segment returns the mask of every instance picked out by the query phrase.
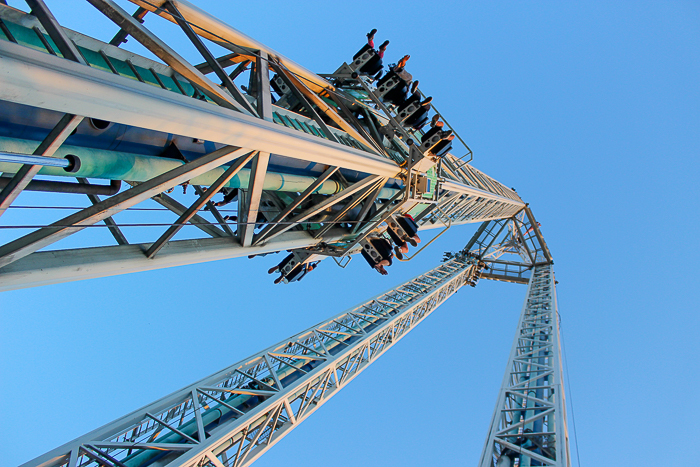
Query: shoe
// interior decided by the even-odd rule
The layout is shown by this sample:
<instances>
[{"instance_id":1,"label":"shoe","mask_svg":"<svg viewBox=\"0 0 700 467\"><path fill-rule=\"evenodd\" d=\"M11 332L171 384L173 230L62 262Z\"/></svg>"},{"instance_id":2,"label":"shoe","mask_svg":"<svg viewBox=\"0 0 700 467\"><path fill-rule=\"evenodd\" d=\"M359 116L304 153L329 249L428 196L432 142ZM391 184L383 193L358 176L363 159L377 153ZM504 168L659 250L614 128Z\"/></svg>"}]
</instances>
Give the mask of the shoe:
<instances>
[{"instance_id":1,"label":"shoe","mask_svg":"<svg viewBox=\"0 0 700 467\"><path fill-rule=\"evenodd\" d=\"M415 93L418 87L419 81L417 80L415 81L414 81L411 87L410 93L412 94Z\"/></svg>"},{"instance_id":2,"label":"shoe","mask_svg":"<svg viewBox=\"0 0 700 467\"><path fill-rule=\"evenodd\" d=\"M443 131L442 131L441 135L441 139L445 139L449 137L452 133L452 130L448 130L450 129Z\"/></svg>"},{"instance_id":3,"label":"shoe","mask_svg":"<svg viewBox=\"0 0 700 467\"><path fill-rule=\"evenodd\" d=\"M421 106L425 106L431 103L432 101L432 96L428 96L421 104Z\"/></svg>"},{"instance_id":4,"label":"shoe","mask_svg":"<svg viewBox=\"0 0 700 467\"><path fill-rule=\"evenodd\" d=\"M268 274L271 274L275 272L276 270L277 272L278 267L276 266L274 267L273 267L268 270Z\"/></svg>"},{"instance_id":5,"label":"shoe","mask_svg":"<svg viewBox=\"0 0 700 467\"><path fill-rule=\"evenodd\" d=\"M417 247L417 243L413 238L409 238L411 239L408 239L408 243L412 245L413 247Z\"/></svg>"},{"instance_id":6,"label":"shoe","mask_svg":"<svg viewBox=\"0 0 700 467\"><path fill-rule=\"evenodd\" d=\"M282 276L278 277L278 278L274 280L274 284L278 284L282 281L284 277Z\"/></svg>"},{"instance_id":7,"label":"shoe","mask_svg":"<svg viewBox=\"0 0 700 467\"><path fill-rule=\"evenodd\" d=\"M402 252L400 250L398 246L393 248L396 256L399 260L403 260L404 257Z\"/></svg>"},{"instance_id":8,"label":"shoe","mask_svg":"<svg viewBox=\"0 0 700 467\"><path fill-rule=\"evenodd\" d=\"M434 126L442 127L442 125L437 125L440 123L439 118L440 118L438 114L435 114L432 118L430 124L431 127L436 127Z\"/></svg>"},{"instance_id":9,"label":"shoe","mask_svg":"<svg viewBox=\"0 0 700 467\"><path fill-rule=\"evenodd\" d=\"M367 35L368 38L371 38L377 33L377 29L375 28L376 29L372 29Z\"/></svg>"}]
</instances>

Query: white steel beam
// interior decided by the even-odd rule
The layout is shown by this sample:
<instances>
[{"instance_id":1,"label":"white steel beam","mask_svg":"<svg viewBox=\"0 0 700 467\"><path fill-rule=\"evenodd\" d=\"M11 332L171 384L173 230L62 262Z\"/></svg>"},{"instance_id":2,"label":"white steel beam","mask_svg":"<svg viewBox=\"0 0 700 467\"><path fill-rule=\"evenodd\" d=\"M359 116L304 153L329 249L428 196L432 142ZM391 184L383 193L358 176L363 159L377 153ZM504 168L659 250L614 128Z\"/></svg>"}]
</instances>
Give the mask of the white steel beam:
<instances>
[{"instance_id":1,"label":"white steel beam","mask_svg":"<svg viewBox=\"0 0 700 467\"><path fill-rule=\"evenodd\" d=\"M204 93L218 104L250 115L248 110L234 99L231 95L227 94L198 70L147 29L134 17L110 0L87 0L123 30L176 71L196 85Z\"/></svg>"},{"instance_id":2,"label":"white steel beam","mask_svg":"<svg viewBox=\"0 0 700 467\"><path fill-rule=\"evenodd\" d=\"M170 0L176 7L185 20L188 21L197 34L234 52L238 52L240 47L263 51L281 63L291 71L305 80L316 93L324 89L335 89L332 85L321 77L258 41L246 35L187 1L179 0ZM167 0L150 0L146 1L130 0L134 4L158 14L169 21L175 22L170 13L161 8ZM232 47L234 43L238 47Z\"/></svg>"},{"instance_id":3,"label":"white steel beam","mask_svg":"<svg viewBox=\"0 0 700 467\"><path fill-rule=\"evenodd\" d=\"M141 83L97 69L84 66L6 41L0 41L0 99L61 112L90 117L156 131L164 132L281 155L287 157L393 178L400 172L399 166L391 160L228 109Z\"/></svg>"},{"instance_id":4,"label":"white steel beam","mask_svg":"<svg viewBox=\"0 0 700 467\"><path fill-rule=\"evenodd\" d=\"M222 148L129 189L71 215L4 245L0 247L0 268L55 242L132 206L137 204L177 185L183 183L200 174L227 163L250 151L246 149L227 146Z\"/></svg>"},{"instance_id":5,"label":"white steel beam","mask_svg":"<svg viewBox=\"0 0 700 467\"><path fill-rule=\"evenodd\" d=\"M48 467L68 466L73 458L83 467L101 465L126 465L137 467L157 461L160 466L200 466L209 463L244 467L250 464L308 417L462 287L473 272L474 266L466 260L453 259L385 293L322 322L271 347L62 446L23 465Z\"/></svg>"},{"instance_id":6,"label":"white steel beam","mask_svg":"<svg viewBox=\"0 0 700 467\"><path fill-rule=\"evenodd\" d=\"M285 233L262 245L243 248L229 237L225 237L170 241L153 259L148 259L144 254L151 244L133 244L37 252L16 261L0 269L0 292L19 289L109 276L118 275L207 262L294 249L307 248L320 242L304 231L295 231ZM337 229L327 233L324 239L331 242L339 240L344 232Z\"/></svg>"},{"instance_id":7,"label":"white steel beam","mask_svg":"<svg viewBox=\"0 0 700 467\"><path fill-rule=\"evenodd\" d=\"M270 153L260 151L253 160L247 192L244 198L245 202L244 210L239 213L239 236L242 247L251 246L263 191L263 186L270 158ZM269 69L266 52L260 51L256 61L255 72L257 99L257 112L262 119L272 122L273 118L270 86Z\"/></svg>"}]
</instances>

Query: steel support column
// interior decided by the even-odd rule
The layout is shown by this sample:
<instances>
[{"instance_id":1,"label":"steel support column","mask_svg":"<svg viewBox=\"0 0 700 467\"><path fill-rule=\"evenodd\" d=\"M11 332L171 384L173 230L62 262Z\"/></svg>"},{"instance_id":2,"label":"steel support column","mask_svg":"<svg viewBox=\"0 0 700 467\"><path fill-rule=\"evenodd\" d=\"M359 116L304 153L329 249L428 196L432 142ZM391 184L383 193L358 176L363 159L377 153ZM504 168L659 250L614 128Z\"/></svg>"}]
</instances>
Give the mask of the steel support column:
<instances>
[{"instance_id":1,"label":"steel support column","mask_svg":"<svg viewBox=\"0 0 700 467\"><path fill-rule=\"evenodd\" d=\"M568 438L559 336L559 326L554 275L550 264L535 267L530 280L527 295L520 318L485 446L479 467L544 466L569 467L570 463Z\"/></svg>"}]
</instances>

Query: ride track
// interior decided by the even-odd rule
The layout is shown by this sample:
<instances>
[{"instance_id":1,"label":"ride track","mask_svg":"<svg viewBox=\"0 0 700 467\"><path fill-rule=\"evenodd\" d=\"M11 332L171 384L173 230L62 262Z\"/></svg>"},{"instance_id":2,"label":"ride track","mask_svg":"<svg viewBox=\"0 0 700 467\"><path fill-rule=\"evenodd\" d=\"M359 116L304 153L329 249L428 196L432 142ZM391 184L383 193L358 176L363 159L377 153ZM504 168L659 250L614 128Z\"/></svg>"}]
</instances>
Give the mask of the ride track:
<instances>
[{"instance_id":1,"label":"ride track","mask_svg":"<svg viewBox=\"0 0 700 467\"><path fill-rule=\"evenodd\" d=\"M121 29L109 44L61 27L42 0L27 0L31 14L0 4L0 172L0 216L4 216L22 190L88 195L91 205L68 215L56 202L46 206L57 220L36 224L29 234L15 236L0 247L0 291L288 250L301 262L330 256L343 267L354 253L372 254L372 240L387 235L402 215L411 214L421 231L482 222L468 246L447 256L441 265L401 285L25 464L45 466L249 465L318 408L464 285L475 285L480 278L528 284L527 295L480 465L570 465L552 257L531 211L515 192L470 165L471 150L450 126L465 155L436 151L442 137L426 140L423 132L407 125L420 109L390 105L385 98L391 87L360 73L374 55L367 51L322 78L185 1L131 1L139 7L132 16L110 0L87 0ZM131 244L121 229L131 224L119 220L150 200L177 216L163 225L165 231L150 241ZM200 64L191 64L141 23L163 19L177 23L204 58ZM39 251L101 222L108 228L116 245ZM222 190L237 189L237 219L230 224L211 199ZM155 61L120 48L127 36L136 40L162 62ZM190 224L207 236L176 240L172 237ZM4 230L18 232L31 226L3 223ZM211 51L214 43L228 52L217 58ZM168 193L183 185L183 195ZM195 198L185 193L192 184Z\"/></svg>"}]
</instances>

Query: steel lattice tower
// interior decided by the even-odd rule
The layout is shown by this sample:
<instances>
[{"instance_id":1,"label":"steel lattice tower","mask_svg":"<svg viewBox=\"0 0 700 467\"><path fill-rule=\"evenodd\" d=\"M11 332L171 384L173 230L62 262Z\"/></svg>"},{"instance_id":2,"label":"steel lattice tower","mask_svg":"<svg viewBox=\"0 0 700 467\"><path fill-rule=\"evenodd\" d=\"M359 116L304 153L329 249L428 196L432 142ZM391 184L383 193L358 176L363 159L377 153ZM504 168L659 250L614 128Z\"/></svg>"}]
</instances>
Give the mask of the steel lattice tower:
<instances>
[{"instance_id":1,"label":"steel lattice tower","mask_svg":"<svg viewBox=\"0 0 700 467\"><path fill-rule=\"evenodd\" d=\"M481 467L502 466L513 466L517 458L520 466L542 465L570 466L564 389L559 340L559 326L554 275L550 264L535 267L530 278L527 295L520 318L481 461Z\"/></svg>"},{"instance_id":2,"label":"steel lattice tower","mask_svg":"<svg viewBox=\"0 0 700 467\"><path fill-rule=\"evenodd\" d=\"M463 250L447 253L443 264L380 295L25 464L35 466L245 466L253 462L466 284L474 286L480 278L528 284L527 296L482 458L481 466L569 465L552 257L533 214L516 192L471 166L471 150L438 110L448 132L422 131L419 102L392 103L391 93L403 85L397 74L374 80L362 71L377 57L366 47L331 74L317 75L184 0L130 1L138 7L132 15L111 0L86 0L119 28L112 40L102 41L62 27L42 0L27 0L29 14L0 2L0 222L9 227L25 227L15 213L15 200L27 190L45 194L48 215L26 235L4 235L0 242L0 291L288 250L299 264L331 257L342 267L356 254L370 255L372 239L391 238L402 216L411 216L421 232L472 223L482 223ZM201 55L201 63L189 62L167 41L147 29L146 21L173 21ZM160 235L127 237L124 232L138 209L157 211ZM84 194L86 204L68 215L54 201ZM120 47L131 37L157 57L156 61ZM103 222L111 237L90 237L84 233ZM92 247L56 248L58 242L69 237ZM231 201L235 211L220 206Z\"/></svg>"}]
</instances>

